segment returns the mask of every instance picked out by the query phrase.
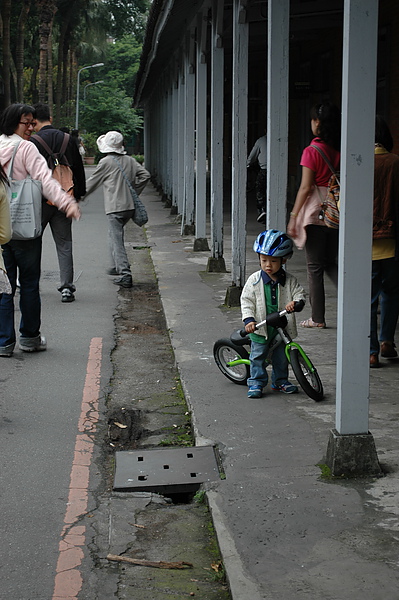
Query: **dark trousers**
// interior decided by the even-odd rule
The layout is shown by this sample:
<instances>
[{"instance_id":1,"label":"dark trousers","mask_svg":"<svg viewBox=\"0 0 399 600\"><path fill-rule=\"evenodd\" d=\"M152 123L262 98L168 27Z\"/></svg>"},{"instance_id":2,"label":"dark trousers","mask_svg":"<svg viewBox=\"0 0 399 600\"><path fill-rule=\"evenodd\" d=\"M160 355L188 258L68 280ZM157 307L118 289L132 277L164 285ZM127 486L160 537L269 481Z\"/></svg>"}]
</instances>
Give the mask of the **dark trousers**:
<instances>
[{"instance_id":1,"label":"dark trousers","mask_svg":"<svg viewBox=\"0 0 399 600\"><path fill-rule=\"evenodd\" d=\"M308 225L306 229L307 233L307 239L305 247L306 254L309 292L309 298L312 309L312 320L317 323L325 323L325 302L324 273L326 273L336 287L338 282L338 230L330 228L326 226Z\"/></svg>"},{"instance_id":2,"label":"dark trousers","mask_svg":"<svg viewBox=\"0 0 399 600\"><path fill-rule=\"evenodd\" d=\"M394 342L394 338L399 312L399 263L393 258L372 261L372 282L371 305L371 322L370 353L379 353L379 340L382 341ZM378 337L377 314L379 302L380 302L380 333Z\"/></svg>"},{"instance_id":3,"label":"dark trousers","mask_svg":"<svg viewBox=\"0 0 399 600\"><path fill-rule=\"evenodd\" d=\"M256 198L258 214L261 214L264 210L266 213L266 191L267 177L267 173L266 169L260 169L257 175L255 187L256 191Z\"/></svg>"},{"instance_id":4,"label":"dark trousers","mask_svg":"<svg viewBox=\"0 0 399 600\"><path fill-rule=\"evenodd\" d=\"M41 265L42 236L32 240L23 241L13 240L3 246L3 258L12 289L12 294L3 294L0 301L0 347L5 347L15 343L16 337L14 323L14 297L16 289L17 275L17 268L19 271L20 293L19 305L21 314L20 327L20 334L24 337L36 337L40 334L41 314L41 302L39 288Z\"/></svg>"}]
</instances>

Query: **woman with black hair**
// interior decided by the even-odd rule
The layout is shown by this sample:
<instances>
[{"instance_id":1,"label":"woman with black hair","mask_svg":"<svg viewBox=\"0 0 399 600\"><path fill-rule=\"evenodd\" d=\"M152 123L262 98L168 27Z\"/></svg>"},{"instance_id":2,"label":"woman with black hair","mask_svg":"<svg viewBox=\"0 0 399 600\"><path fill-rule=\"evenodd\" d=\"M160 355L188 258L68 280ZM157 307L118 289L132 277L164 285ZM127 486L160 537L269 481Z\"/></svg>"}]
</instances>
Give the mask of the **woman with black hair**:
<instances>
[{"instance_id":1,"label":"woman with black hair","mask_svg":"<svg viewBox=\"0 0 399 600\"><path fill-rule=\"evenodd\" d=\"M314 138L309 146L304 149L301 159L302 173L302 179L290 217L287 228L287 232L294 240L299 249L305 248L306 253L309 293L309 298L312 310L312 317L303 321L299 325L309 328L325 328L325 305L324 272L328 275L336 287L338 279L338 230L327 227L324 222L321 211L321 207L327 194L328 181L332 173L323 155L324 154L335 170L339 171L341 122L339 109L333 104L327 102L322 104L316 104L311 110L311 127Z\"/></svg>"},{"instance_id":2,"label":"woman with black hair","mask_svg":"<svg viewBox=\"0 0 399 600\"><path fill-rule=\"evenodd\" d=\"M20 286L19 303L21 315L19 331L19 348L24 352L37 352L46 350L46 339L40 334L41 316L41 304L39 287L42 240L41 236L34 239L24 240L11 240L3 245L3 257L12 289L12 294L4 294L0 300L0 357L11 357L14 351L16 340L14 306L14 299L18 270ZM8 171L11 159L14 155L13 170L13 179L24 180L29 174L33 179L41 181L43 197L50 198L55 206L66 213L69 218L80 219L80 210L76 200L62 189L58 181L54 179L45 159L34 144L29 141L35 126L35 109L29 105L16 103L7 107L3 112L0 119L0 163L5 171Z\"/></svg>"},{"instance_id":3,"label":"woman with black hair","mask_svg":"<svg viewBox=\"0 0 399 600\"><path fill-rule=\"evenodd\" d=\"M398 354L395 347L394 338L399 312L399 161L399 157L391 152L393 148L393 140L388 125L382 117L377 114L375 125L375 161L374 184L373 225L371 315L370 354L370 368L380 367L379 356L380 351L383 358L396 358ZM377 313L380 302L380 330L378 336L378 318Z\"/></svg>"},{"instance_id":4,"label":"woman with black hair","mask_svg":"<svg viewBox=\"0 0 399 600\"><path fill-rule=\"evenodd\" d=\"M0 163L0 244L6 244L11 238L11 224L9 202L7 197L6 188L8 184L7 177ZM3 293L10 294L12 292L10 283L6 271L2 254L2 250L0 246L0 297L1 299Z\"/></svg>"}]
</instances>

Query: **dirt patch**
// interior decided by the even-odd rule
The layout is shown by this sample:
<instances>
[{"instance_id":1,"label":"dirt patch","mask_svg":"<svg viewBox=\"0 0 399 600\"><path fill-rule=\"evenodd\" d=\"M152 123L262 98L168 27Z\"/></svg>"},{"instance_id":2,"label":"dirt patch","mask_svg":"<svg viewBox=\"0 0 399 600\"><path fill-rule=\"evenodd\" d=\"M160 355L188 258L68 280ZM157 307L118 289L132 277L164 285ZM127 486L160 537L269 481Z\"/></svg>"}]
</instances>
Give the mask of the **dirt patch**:
<instances>
[{"instance_id":1,"label":"dirt patch","mask_svg":"<svg viewBox=\"0 0 399 600\"><path fill-rule=\"evenodd\" d=\"M161 496L149 493L115 493L112 489L115 450L194 445L191 417L184 397L160 299L150 253L143 231L132 225L127 227L126 236L134 283L133 289L120 289L118 310L115 316L115 331L116 343L112 355L114 373L110 383L107 401L106 427L103 432L103 484L106 490L99 496L95 522L90 523L95 532L91 549L95 567L90 588L85 585L84 600L105 600L112 596L120 599L161 600L194 596L201 600L229 600L230 596L225 580L218 545L204 494L199 491L195 502L188 495L177 497L178 505ZM185 561L193 563L193 568L180 572L109 562L106 558L108 553L156 561Z\"/></svg>"}]
</instances>

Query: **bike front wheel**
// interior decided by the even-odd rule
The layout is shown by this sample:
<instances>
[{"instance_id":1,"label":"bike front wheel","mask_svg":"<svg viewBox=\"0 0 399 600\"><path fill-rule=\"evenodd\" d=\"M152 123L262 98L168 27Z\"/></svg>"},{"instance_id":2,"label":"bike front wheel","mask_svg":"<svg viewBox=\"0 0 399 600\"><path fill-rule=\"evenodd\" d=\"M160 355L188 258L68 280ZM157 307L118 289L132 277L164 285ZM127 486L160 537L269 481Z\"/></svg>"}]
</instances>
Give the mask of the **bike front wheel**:
<instances>
[{"instance_id":1,"label":"bike front wheel","mask_svg":"<svg viewBox=\"0 0 399 600\"><path fill-rule=\"evenodd\" d=\"M231 381L240 385L246 385L248 379L250 375L249 365L243 363L231 364L242 359L249 360L249 355L246 349L241 346L237 346L228 339L220 339L214 343L213 353L216 364L222 373Z\"/></svg>"},{"instance_id":2,"label":"bike front wheel","mask_svg":"<svg viewBox=\"0 0 399 600\"><path fill-rule=\"evenodd\" d=\"M290 348L290 363L296 378L303 391L311 398L317 402L323 399L324 395L322 383L316 369L308 358L311 368L306 362L300 351L296 348Z\"/></svg>"}]
</instances>

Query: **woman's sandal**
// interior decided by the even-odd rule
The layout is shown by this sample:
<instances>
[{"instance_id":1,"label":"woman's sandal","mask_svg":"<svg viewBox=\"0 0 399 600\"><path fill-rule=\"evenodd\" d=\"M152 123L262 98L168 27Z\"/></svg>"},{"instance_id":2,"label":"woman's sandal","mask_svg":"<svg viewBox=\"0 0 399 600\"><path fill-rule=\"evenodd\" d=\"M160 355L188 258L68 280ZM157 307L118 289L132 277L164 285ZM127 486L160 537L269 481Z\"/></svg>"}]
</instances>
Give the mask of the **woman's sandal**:
<instances>
[{"instance_id":1,"label":"woman's sandal","mask_svg":"<svg viewBox=\"0 0 399 600\"><path fill-rule=\"evenodd\" d=\"M326 324L324 323L317 323L315 322L310 318L300 322L300 326L304 327L305 328L326 328Z\"/></svg>"}]
</instances>

